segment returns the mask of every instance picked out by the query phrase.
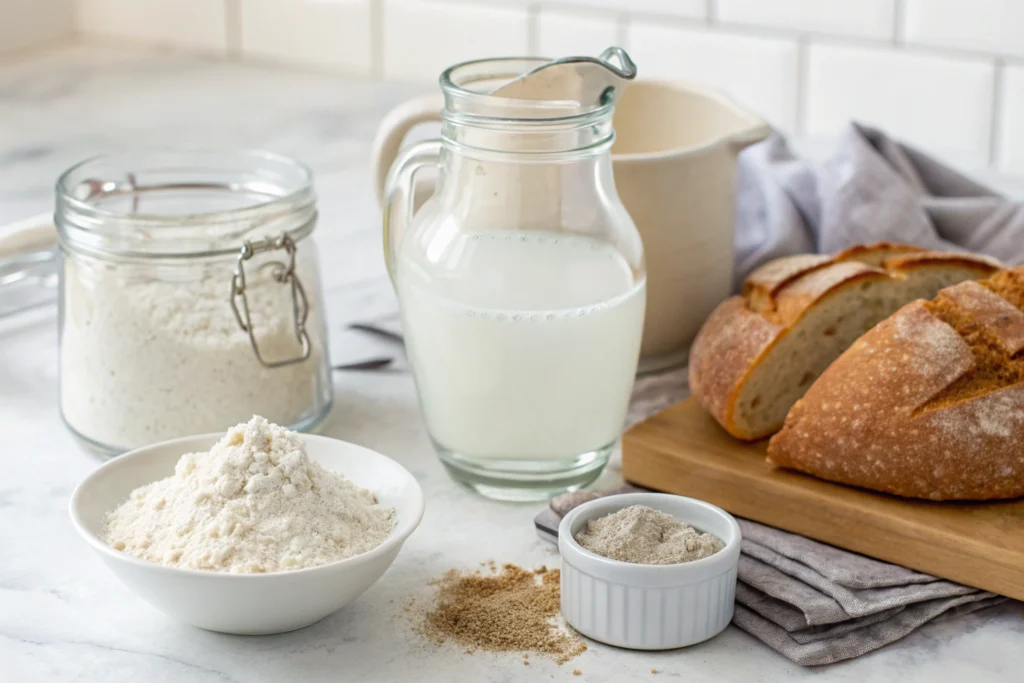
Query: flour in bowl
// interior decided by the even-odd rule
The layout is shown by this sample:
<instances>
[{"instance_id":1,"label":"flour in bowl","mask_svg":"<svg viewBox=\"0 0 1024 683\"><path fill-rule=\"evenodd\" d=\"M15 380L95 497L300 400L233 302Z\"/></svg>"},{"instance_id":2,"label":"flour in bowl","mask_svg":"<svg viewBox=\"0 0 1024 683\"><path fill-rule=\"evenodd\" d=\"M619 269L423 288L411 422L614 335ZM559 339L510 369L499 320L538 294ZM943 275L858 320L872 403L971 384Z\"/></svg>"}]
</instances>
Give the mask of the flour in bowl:
<instances>
[{"instance_id":1,"label":"flour in bowl","mask_svg":"<svg viewBox=\"0 0 1024 683\"><path fill-rule=\"evenodd\" d=\"M260 573L304 569L355 556L381 545L393 527L395 509L380 507L373 493L358 487L339 474L328 471L308 458L299 435L255 415L249 422L233 427L208 453L185 453L177 463L174 476L137 488L122 505L108 514L104 540L112 547L145 560L173 567L240 573Z\"/></svg>"}]
</instances>

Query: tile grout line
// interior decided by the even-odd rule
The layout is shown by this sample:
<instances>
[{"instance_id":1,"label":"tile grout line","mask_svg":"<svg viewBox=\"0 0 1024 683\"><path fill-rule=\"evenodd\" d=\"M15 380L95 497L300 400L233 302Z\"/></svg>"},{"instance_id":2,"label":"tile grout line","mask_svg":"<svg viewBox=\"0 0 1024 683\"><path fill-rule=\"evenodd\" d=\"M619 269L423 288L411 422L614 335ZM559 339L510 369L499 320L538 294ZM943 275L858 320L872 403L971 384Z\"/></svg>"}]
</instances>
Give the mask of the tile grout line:
<instances>
[{"instance_id":1,"label":"tile grout line","mask_svg":"<svg viewBox=\"0 0 1024 683\"><path fill-rule=\"evenodd\" d=\"M1002 134L1002 120L1001 111L1003 103L1005 84L1005 62L997 57L994 64L993 83L993 90L991 104L992 108L989 135L989 152L988 165L992 168L999 168L999 152Z\"/></svg>"},{"instance_id":2,"label":"tile grout line","mask_svg":"<svg viewBox=\"0 0 1024 683\"><path fill-rule=\"evenodd\" d=\"M905 42L903 35L904 34L905 14L905 0L894 0L893 6L894 10L893 21L893 30L892 41L895 46L903 46Z\"/></svg>"},{"instance_id":3,"label":"tile grout line","mask_svg":"<svg viewBox=\"0 0 1024 683\"><path fill-rule=\"evenodd\" d=\"M806 135L807 120L809 105L809 92L808 88L810 67L809 60L810 56L809 52L810 40L808 36L802 34L797 41L797 69L795 125L797 135Z\"/></svg>"}]
</instances>

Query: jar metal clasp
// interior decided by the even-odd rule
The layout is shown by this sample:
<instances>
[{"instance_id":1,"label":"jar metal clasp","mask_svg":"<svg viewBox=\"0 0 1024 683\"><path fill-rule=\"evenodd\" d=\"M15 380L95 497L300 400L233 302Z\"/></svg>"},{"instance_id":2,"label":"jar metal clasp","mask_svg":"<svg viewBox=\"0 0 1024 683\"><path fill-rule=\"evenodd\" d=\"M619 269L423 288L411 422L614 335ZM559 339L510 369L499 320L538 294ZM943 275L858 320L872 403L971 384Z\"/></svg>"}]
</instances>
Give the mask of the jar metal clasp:
<instances>
[{"instance_id":1,"label":"jar metal clasp","mask_svg":"<svg viewBox=\"0 0 1024 683\"><path fill-rule=\"evenodd\" d=\"M301 362L309 358L311 351L311 344L306 328L306 322L309 311L308 299L300 280L295 272L296 244L289 235L283 233L276 237L263 239L255 242L246 240L241 247L231 285L230 304L240 328L247 333L253 350L256 357L262 365L268 368L275 368ZM261 354L252 323L246 289L245 262L257 254L282 249L286 252L287 263L276 261L267 264L271 269L271 276L275 281L291 288L292 309L296 338L301 345L301 355L274 361L267 361Z\"/></svg>"}]
</instances>

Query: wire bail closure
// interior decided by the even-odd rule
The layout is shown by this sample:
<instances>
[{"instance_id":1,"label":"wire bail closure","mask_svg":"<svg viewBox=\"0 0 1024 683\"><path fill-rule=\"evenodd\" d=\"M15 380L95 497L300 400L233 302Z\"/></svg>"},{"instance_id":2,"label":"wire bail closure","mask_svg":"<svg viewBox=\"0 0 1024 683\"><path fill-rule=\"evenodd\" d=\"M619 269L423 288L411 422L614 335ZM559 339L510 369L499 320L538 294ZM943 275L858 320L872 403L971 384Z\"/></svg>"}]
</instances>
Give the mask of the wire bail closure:
<instances>
[{"instance_id":1,"label":"wire bail closure","mask_svg":"<svg viewBox=\"0 0 1024 683\"><path fill-rule=\"evenodd\" d=\"M308 301L304 288L295 272L296 246L290 235L283 233L276 237L263 239L255 242L245 241L238 255L236 268L232 278L230 304L240 328L247 333L255 355L262 365L268 368L276 368L301 362L309 358L311 351L311 344L306 328L306 322L309 311ZM244 263L257 254L284 249L287 255L287 264L275 260L267 264L271 269L271 277L277 282L291 287L295 337L302 347L301 355L275 361L267 361L260 352L252 323L246 291L246 279Z\"/></svg>"}]
</instances>

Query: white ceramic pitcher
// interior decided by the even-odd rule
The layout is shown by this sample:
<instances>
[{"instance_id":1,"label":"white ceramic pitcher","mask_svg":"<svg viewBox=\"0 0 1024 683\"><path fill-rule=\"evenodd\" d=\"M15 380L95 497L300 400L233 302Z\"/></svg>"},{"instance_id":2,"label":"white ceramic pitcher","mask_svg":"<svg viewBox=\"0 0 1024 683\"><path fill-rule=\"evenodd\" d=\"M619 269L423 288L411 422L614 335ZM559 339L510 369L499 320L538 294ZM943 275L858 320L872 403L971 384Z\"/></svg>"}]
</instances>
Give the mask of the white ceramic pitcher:
<instances>
[{"instance_id":1,"label":"white ceramic pitcher","mask_svg":"<svg viewBox=\"0 0 1024 683\"><path fill-rule=\"evenodd\" d=\"M640 231L647 260L647 309L642 349L641 371L651 371L683 363L701 323L719 302L729 295L732 281L734 224L734 185L739 151L769 136L771 126L714 90L700 86L642 81L630 84L618 98L614 120L616 139L612 152L615 185L624 204ZM418 124L440 120L442 96L433 93L402 103L383 119L373 146L372 166L379 198L388 171L409 131ZM421 201L434 194L428 180L418 183L416 200Z\"/></svg>"}]
</instances>

